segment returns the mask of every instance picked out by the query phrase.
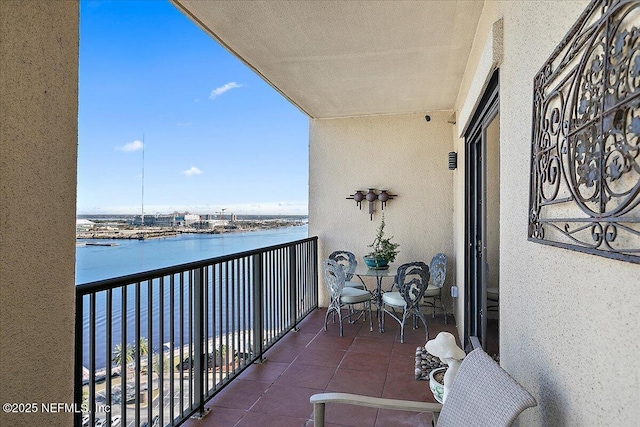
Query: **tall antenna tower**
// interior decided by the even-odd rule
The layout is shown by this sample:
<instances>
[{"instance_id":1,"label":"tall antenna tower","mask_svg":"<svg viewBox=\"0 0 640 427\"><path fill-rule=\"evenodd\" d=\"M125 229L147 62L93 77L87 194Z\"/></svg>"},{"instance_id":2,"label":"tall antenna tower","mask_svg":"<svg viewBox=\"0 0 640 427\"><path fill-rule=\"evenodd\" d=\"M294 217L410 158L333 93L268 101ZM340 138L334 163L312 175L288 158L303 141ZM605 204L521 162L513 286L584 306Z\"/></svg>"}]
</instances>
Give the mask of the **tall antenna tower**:
<instances>
[{"instance_id":1,"label":"tall antenna tower","mask_svg":"<svg viewBox=\"0 0 640 427\"><path fill-rule=\"evenodd\" d=\"M141 225L144 226L144 152L145 148L144 135L143 133L142 144L142 175L141 196Z\"/></svg>"}]
</instances>

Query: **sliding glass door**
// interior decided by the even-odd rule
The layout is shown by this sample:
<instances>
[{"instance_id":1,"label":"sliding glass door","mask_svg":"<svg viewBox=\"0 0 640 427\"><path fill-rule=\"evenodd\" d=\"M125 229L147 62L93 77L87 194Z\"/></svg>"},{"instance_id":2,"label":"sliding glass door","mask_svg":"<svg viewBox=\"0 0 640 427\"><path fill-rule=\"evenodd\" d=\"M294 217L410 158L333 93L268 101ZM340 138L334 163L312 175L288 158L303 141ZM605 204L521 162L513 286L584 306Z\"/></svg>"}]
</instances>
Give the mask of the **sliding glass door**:
<instances>
[{"instance_id":1,"label":"sliding glass door","mask_svg":"<svg viewBox=\"0 0 640 427\"><path fill-rule=\"evenodd\" d=\"M493 75L465 135L465 261L465 346L468 350L481 346L486 350L489 343L487 332L487 289L491 277L491 288L495 287L499 275L499 89L498 70Z\"/></svg>"}]
</instances>

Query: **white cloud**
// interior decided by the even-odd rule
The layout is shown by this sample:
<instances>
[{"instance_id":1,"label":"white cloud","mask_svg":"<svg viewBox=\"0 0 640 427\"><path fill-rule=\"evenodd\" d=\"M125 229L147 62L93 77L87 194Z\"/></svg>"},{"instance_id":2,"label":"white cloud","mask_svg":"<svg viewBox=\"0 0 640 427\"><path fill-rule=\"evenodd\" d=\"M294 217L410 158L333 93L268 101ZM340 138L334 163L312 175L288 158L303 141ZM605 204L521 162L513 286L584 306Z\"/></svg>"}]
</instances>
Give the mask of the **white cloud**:
<instances>
[{"instance_id":1,"label":"white cloud","mask_svg":"<svg viewBox=\"0 0 640 427\"><path fill-rule=\"evenodd\" d=\"M143 145L142 141L138 140L134 140L134 141L127 143L122 146L120 146L116 147L116 150L121 151L127 152L131 152L138 151L143 149Z\"/></svg>"},{"instance_id":2,"label":"white cloud","mask_svg":"<svg viewBox=\"0 0 640 427\"><path fill-rule=\"evenodd\" d=\"M198 175L204 173L200 169L194 166L191 167L191 168L182 172L185 175L189 176Z\"/></svg>"},{"instance_id":3,"label":"white cloud","mask_svg":"<svg viewBox=\"0 0 640 427\"><path fill-rule=\"evenodd\" d=\"M228 91L232 89L239 88L243 87L243 85L236 82L230 82L226 84L217 88L213 89L209 97L212 100Z\"/></svg>"}]
</instances>

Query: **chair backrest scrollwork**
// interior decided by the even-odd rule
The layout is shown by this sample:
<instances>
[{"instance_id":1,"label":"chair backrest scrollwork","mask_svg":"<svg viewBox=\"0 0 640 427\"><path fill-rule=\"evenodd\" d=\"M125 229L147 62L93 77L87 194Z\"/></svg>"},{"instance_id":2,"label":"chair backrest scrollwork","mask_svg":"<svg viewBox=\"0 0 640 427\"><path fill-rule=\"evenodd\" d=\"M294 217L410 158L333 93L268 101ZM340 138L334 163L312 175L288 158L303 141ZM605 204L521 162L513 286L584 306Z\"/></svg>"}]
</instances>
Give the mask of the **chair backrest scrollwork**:
<instances>
[{"instance_id":1,"label":"chair backrest scrollwork","mask_svg":"<svg viewBox=\"0 0 640 427\"><path fill-rule=\"evenodd\" d=\"M410 310L419 303L428 285L430 275L428 266L423 262L414 262L401 265L398 269L395 279L395 284L407 305L406 309Z\"/></svg>"},{"instance_id":2,"label":"chair backrest scrollwork","mask_svg":"<svg viewBox=\"0 0 640 427\"><path fill-rule=\"evenodd\" d=\"M348 251L334 251L329 255L329 259L333 260L342 266L344 270L345 274L345 280L349 282L352 278L357 266L357 261L354 254Z\"/></svg>"},{"instance_id":3,"label":"chair backrest scrollwork","mask_svg":"<svg viewBox=\"0 0 640 427\"><path fill-rule=\"evenodd\" d=\"M332 304L339 301L345 284L345 273L342 266L335 261L330 259L325 259L322 263L323 274L325 279L325 283L331 299Z\"/></svg>"},{"instance_id":4,"label":"chair backrest scrollwork","mask_svg":"<svg viewBox=\"0 0 640 427\"><path fill-rule=\"evenodd\" d=\"M446 270L447 256L442 253L438 253L433 257L431 261L429 270L431 277L431 284L439 288L442 288L444 284L446 276Z\"/></svg>"}]
</instances>

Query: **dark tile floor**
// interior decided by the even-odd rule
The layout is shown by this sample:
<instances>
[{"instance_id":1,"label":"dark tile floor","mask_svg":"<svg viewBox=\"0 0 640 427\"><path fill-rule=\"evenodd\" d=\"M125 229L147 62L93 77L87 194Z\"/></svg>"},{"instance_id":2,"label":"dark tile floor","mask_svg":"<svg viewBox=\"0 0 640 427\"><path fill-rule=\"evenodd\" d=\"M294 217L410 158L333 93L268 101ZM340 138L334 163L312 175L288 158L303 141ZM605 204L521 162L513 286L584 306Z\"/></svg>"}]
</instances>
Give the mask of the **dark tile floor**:
<instances>
[{"instance_id":1,"label":"dark tile floor","mask_svg":"<svg viewBox=\"0 0 640 427\"><path fill-rule=\"evenodd\" d=\"M185 425L191 427L229 427L233 426L288 427L313 426L313 408L309 401L311 394L326 392L347 392L389 398L428 401L434 401L427 382L414 379L415 347L425 344L425 328L405 329L405 342L400 344L400 329L398 323L387 317L385 333L369 332L368 322L344 323L344 336L340 337L338 324L329 323L328 331L323 331L325 308L313 312L301 323L299 331L289 333L266 353L267 360L262 364L252 365L208 403L211 413L202 420L189 420ZM431 415L335 404L326 406L326 426L431 426ZM457 336L457 330L450 315L448 325L442 316L427 317L430 339L442 331L448 331Z\"/></svg>"}]
</instances>

